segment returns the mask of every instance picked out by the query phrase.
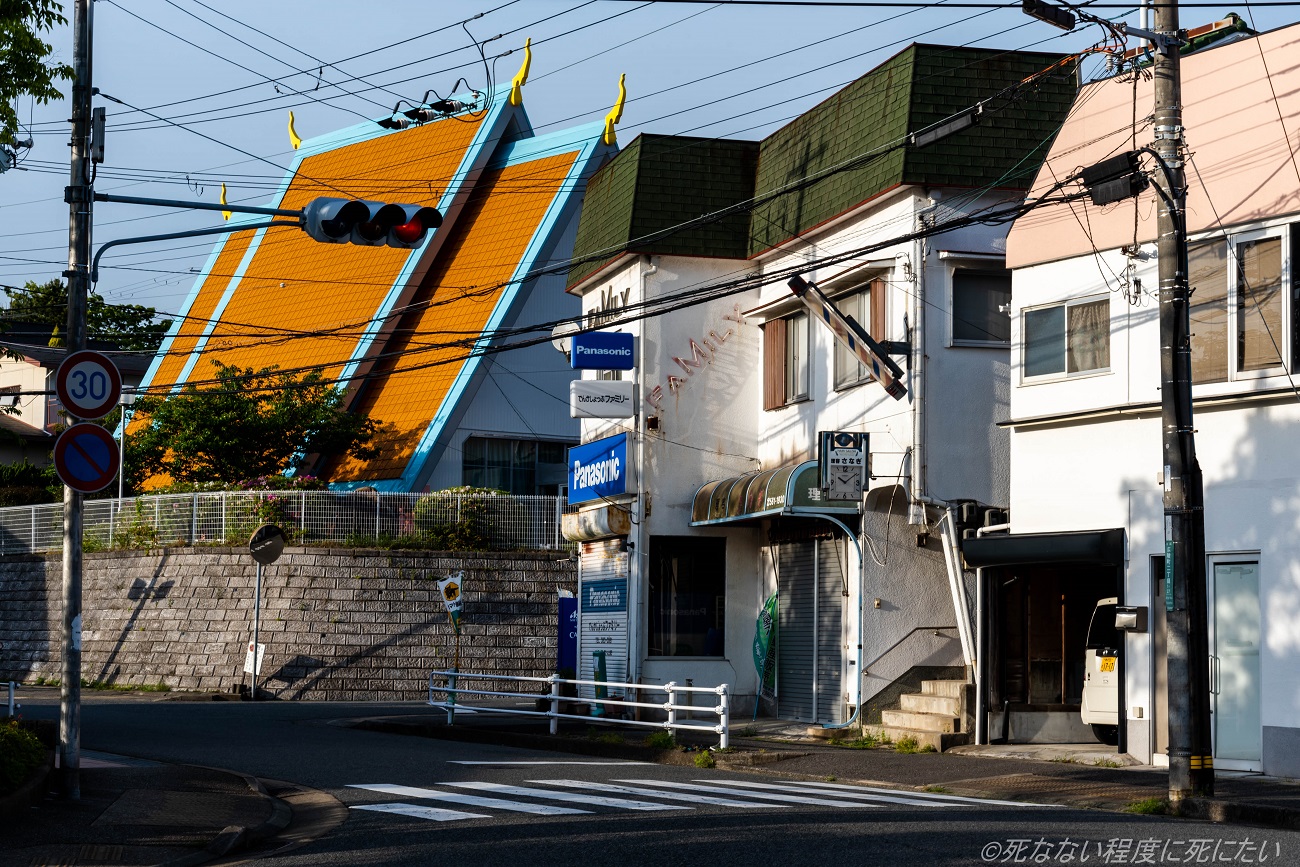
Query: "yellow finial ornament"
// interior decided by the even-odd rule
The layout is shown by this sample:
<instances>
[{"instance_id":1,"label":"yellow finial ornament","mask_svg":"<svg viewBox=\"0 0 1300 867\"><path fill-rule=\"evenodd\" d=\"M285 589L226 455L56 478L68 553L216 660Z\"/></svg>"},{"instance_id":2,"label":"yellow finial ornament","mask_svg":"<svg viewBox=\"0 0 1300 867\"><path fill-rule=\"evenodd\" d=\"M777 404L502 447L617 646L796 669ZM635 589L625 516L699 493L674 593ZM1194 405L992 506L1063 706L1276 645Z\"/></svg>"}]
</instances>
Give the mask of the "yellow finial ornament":
<instances>
[{"instance_id":1,"label":"yellow finial ornament","mask_svg":"<svg viewBox=\"0 0 1300 867\"><path fill-rule=\"evenodd\" d=\"M627 74L621 74L619 81L619 95L615 105L605 118L605 126L603 136L604 143L611 146L617 143L614 127L621 119L626 98L625 78Z\"/></svg>"},{"instance_id":2,"label":"yellow finial ornament","mask_svg":"<svg viewBox=\"0 0 1300 867\"><path fill-rule=\"evenodd\" d=\"M223 181L221 188L221 192L219 202L223 205L228 204L226 186ZM223 210L222 212L223 219L228 221L232 217L232 212L228 210Z\"/></svg>"},{"instance_id":3,"label":"yellow finial ornament","mask_svg":"<svg viewBox=\"0 0 1300 867\"><path fill-rule=\"evenodd\" d=\"M524 60L517 74L512 80L512 87L508 102L514 106L522 106L522 87L526 84L530 69L532 56L531 51L531 38L527 38L524 47Z\"/></svg>"},{"instance_id":4,"label":"yellow finial ornament","mask_svg":"<svg viewBox=\"0 0 1300 867\"><path fill-rule=\"evenodd\" d=\"M288 129L288 133L292 147L296 150L301 146L302 140L295 130L294 117L293 112L289 110Z\"/></svg>"}]
</instances>

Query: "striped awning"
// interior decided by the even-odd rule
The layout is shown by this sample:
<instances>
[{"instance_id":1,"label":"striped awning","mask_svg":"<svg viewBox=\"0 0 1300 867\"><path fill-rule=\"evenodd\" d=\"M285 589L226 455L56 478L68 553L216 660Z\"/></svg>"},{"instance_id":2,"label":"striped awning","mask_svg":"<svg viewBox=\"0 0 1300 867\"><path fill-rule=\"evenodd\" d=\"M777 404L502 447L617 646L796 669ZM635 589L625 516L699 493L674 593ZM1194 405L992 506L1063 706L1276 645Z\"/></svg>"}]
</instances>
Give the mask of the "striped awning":
<instances>
[{"instance_id":1,"label":"striped awning","mask_svg":"<svg viewBox=\"0 0 1300 867\"><path fill-rule=\"evenodd\" d=\"M857 515L860 511L856 502L830 502L823 499L816 461L808 461L771 470L760 471L710 482L701 486L694 495L690 526L700 526L744 521L773 516L800 516Z\"/></svg>"}]
</instances>

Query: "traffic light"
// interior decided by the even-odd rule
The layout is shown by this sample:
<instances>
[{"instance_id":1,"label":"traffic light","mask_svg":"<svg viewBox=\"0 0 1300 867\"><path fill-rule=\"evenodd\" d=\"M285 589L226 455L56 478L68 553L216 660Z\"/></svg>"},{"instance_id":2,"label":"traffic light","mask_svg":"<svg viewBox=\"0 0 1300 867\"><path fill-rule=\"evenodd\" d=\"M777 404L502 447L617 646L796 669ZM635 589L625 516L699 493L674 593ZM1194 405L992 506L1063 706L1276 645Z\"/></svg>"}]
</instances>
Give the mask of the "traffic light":
<instances>
[{"instance_id":1,"label":"traffic light","mask_svg":"<svg viewBox=\"0 0 1300 867\"><path fill-rule=\"evenodd\" d=\"M303 209L302 224L304 229L314 240L325 243L348 243L366 246L387 246L404 249L413 249L423 243L428 233L442 225L442 215L437 209L420 205L331 198L316 198Z\"/></svg>"}]
</instances>

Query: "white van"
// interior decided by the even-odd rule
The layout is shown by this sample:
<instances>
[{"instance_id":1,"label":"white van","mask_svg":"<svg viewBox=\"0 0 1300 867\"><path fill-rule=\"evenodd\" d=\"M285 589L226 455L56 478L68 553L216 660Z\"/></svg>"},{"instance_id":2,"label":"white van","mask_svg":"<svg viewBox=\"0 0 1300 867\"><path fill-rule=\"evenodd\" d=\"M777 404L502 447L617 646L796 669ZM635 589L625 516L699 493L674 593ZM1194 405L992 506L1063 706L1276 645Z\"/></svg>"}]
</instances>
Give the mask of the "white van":
<instances>
[{"instance_id":1,"label":"white van","mask_svg":"<svg viewBox=\"0 0 1300 867\"><path fill-rule=\"evenodd\" d=\"M1085 655L1085 674L1081 707L1082 722L1091 726L1094 736L1102 743L1115 746L1118 742L1119 708L1119 673L1118 661L1121 645L1121 634L1115 627L1117 597L1098 599L1088 630Z\"/></svg>"}]
</instances>

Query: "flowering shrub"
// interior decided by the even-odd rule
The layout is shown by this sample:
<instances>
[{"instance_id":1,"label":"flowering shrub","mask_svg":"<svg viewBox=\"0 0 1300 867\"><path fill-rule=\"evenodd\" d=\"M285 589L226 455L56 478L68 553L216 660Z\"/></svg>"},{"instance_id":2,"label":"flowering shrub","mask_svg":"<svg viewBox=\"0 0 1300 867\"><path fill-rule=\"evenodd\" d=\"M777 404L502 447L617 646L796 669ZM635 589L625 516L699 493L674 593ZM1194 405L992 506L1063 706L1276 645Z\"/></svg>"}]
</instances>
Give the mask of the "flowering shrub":
<instances>
[{"instance_id":1,"label":"flowering shrub","mask_svg":"<svg viewBox=\"0 0 1300 867\"><path fill-rule=\"evenodd\" d=\"M160 494L202 493L231 491L283 491L326 490L329 486L324 480L308 475L288 477L281 475L269 475L252 479L229 482L181 482L149 490L148 494Z\"/></svg>"}]
</instances>

